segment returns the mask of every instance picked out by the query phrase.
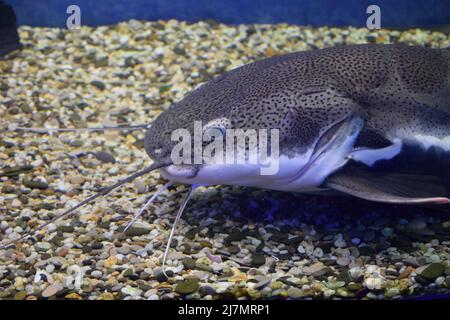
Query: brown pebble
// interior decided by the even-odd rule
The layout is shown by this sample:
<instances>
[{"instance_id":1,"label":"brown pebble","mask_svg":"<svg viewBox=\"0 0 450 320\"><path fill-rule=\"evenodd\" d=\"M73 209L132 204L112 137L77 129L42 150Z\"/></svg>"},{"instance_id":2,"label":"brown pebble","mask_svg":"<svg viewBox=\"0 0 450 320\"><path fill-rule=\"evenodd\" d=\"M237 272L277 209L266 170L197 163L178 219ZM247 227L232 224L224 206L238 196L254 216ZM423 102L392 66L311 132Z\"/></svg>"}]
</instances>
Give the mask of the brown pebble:
<instances>
[{"instance_id":1,"label":"brown pebble","mask_svg":"<svg viewBox=\"0 0 450 320\"><path fill-rule=\"evenodd\" d=\"M70 251L66 248L62 248L58 249L56 253L57 253L57 255L61 257L65 257L68 253Z\"/></svg>"},{"instance_id":2,"label":"brown pebble","mask_svg":"<svg viewBox=\"0 0 450 320\"><path fill-rule=\"evenodd\" d=\"M43 291L41 295L46 298L51 297L55 295L56 295L56 293L62 289L62 285L58 283L57 283L49 285L44 291Z\"/></svg>"},{"instance_id":3,"label":"brown pebble","mask_svg":"<svg viewBox=\"0 0 450 320\"><path fill-rule=\"evenodd\" d=\"M228 248L228 252L231 254L236 254L240 252L240 250L239 246L235 245L230 246Z\"/></svg>"},{"instance_id":4,"label":"brown pebble","mask_svg":"<svg viewBox=\"0 0 450 320\"><path fill-rule=\"evenodd\" d=\"M400 279L407 278L415 269L413 267L409 266L401 273L400 274L398 278Z\"/></svg>"}]
</instances>

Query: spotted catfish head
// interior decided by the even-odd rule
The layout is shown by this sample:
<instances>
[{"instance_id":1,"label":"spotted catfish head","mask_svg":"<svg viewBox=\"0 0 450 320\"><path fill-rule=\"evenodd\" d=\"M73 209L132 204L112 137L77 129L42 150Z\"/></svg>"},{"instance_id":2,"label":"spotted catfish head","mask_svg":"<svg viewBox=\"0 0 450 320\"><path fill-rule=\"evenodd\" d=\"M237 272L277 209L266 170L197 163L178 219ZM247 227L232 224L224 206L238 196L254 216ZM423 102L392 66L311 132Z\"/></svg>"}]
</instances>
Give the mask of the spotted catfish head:
<instances>
[{"instance_id":1,"label":"spotted catfish head","mask_svg":"<svg viewBox=\"0 0 450 320\"><path fill-rule=\"evenodd\" d=\"M300 74L295 67L298 62L310 59L308 54L298 53L264 60L241 67L218 77L205 84L165 111L154 121L146 133L145 148L149 156L155 161L170 164L160 169L163 176L173 181L184 183L205 185L222 184L250 186L282 190L296 190L318 186L325 177L344 162L362 125L362 120L356 114L357 105L345 96L330 88L310 75ZM191 149L189 156L190 162L175 162L173 150L178 150L180 140L174 138L174 133L181 129L190 135ZM217 138L222 139L223 161L218 156L206 163L203 152L210 142L216 142ZM195 157L195 147L202 147L200 163ZM194 140L200 136L200 145ZM213 139L204 141L205 135ZM256 146L251 145L256 140Z\"/></svg>"}]
</instances>

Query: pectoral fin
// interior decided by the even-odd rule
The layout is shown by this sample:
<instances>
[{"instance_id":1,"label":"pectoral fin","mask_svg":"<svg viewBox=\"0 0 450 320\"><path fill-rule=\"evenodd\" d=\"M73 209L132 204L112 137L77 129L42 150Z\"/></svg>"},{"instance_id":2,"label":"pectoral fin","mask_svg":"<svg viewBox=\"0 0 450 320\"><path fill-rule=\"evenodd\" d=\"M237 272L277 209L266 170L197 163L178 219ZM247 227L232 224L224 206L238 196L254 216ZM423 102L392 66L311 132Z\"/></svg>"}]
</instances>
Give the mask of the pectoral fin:
<instances>
[{"instance_id":1,"label":"pectoral fin","mask_svg":"<svg viewBox=\"0 0 450 320\"><path fill-rule=\"evenodd\" d=\"M366 200L388 203L409 204L425 204L430 203L439 204L450 203L448 196L448 191L438 177L403 173L383 173L377 172L361 167L350 167L336 173L329 177L325 182L326 187Z\"/></svg>"},{"instance_id":2,"label":"pectoral fin","mask_svg":"<svg viewBox=\"0 0 450 320\"><path fill-rule=\"evenodd\" d=\"M389 160L395 157L401 152L403 143L399 140L397 140L389 146L382 148L376 149L364 148L356 149L349 154L349 157L354 160L365 164L370 167L374 165L377 161L382 160Z\"/></svg>"}]
</instances>

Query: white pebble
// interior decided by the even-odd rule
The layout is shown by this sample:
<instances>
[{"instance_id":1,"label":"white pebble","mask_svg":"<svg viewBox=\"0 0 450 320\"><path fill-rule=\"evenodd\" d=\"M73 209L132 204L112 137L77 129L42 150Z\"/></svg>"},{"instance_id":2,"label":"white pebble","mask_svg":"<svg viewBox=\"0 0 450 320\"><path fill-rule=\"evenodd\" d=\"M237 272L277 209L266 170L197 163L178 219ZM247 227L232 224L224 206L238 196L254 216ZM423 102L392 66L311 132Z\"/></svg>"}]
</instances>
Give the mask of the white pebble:
<instances>
[{"instance_id":1,"label":"white pebble","mask_svg":"<svg viewBox=\"0 0 450 320\"><path fill-rule=\"evenodd\" d=\"M19 239L21 237L20 234L16 233L17 232L13 232L8 235L8 239L11 241L15 241Z\"/></svg>"},{"instance_id":2,"label":"white pebble","mask_svg":"<svg viewBox=\"0 0 450 320\"><path fill-rule=\"evenodd\" d=\"M445 279L442 275L441 277L439 277L435 280L435 284L438 286L440 286L444 283Z\"/></svg>"},{"instance_id":3,"label":"white pebble","mask_svg":"<svg viewBox=\"0 0 450 320\"><path fill-rule=\"evenodd\" d=\"M441 262L441 258L436 254L433 254L429 257L431 262L433 263L437 263Z\"/></svg>"},{"instance_id":4,"label":"white pebble","mask_svg":"<svg viewBox=\"0 0 450 320\"><path fill-rule=\"evenodd\" d=\"M137 180L133 183L135 188L136 188L136 191L141 194L146 192L147 188L146 184L145 184L144 180L140 179L141 180Z\"/></svg>"},{"instance_id":5,"label":"white pebble","mask_svg":"<svg viewBox=\"0 0 450 320\"><path fill-rule=\"evenodd\" d=\"M344 239L343 239L341 234L340 233L334 243L334 245L335 247L340 248L346 247L346 243Z\"/></svg>"},{"instance_id":6,"label":"white pebble","mask_svg":"<svg viewBox=\"0 0 450 320\"><path fill-rule=\"evenodd\" d=\"M53 264L48 264L45 269L46 269L46 272L51 273L54 271L55 267Z\"/></svg>"},{"instance_id":7,"label":"white pebble","mask_svg":"<svg viewBox=\"0 0 450 320\"><path fill-rule=\"evenodd\" d=\"M47 231L50 233L56 231L57 228L56 228L55 224L51 223L47 226Z\"/></svg>"},{"instance_id":8,"label":"white pebble","mask_svg":"<svg viewBox=\"0 0 450 320\"><path fill-rule=\"evenodd\" d=\"M113 167L108 170L108 174L113 175L117 174L118 173L120 169L117 167Z\"/></svg>"},{"instance_id":9,"label":"white pebble","mask_svg":"<svg viewBox=\"0 0 450 320\"><path fill-rule=\"evenodd\" d=\"M314 249L313 254L314 256L319 258L323 257L324 254L322 249L319 247L318 247Z\"/></svg>"},{"instance_id":10,"label":"white pebble","mask_svg":"<svg viewBox=\"0 0 450 320\"><path fill-rule=\"evenodd\" d=\"M6 230L9 226L7 222L5 221L1 221L0 226L1 230Z\"/></svg>"},{"instance_id":11,"label":"white pebble","mask_svg":"<svg viewBox=\"0 0 450 320\"><path fill-rule=\"evenodd\" d=\"M157 47L154 51L155 56L160 57L158 56L163 56L165 52L165 48L163 47Z\"/></svg>"},{"instance_id":12,"label":"white pebble","mask_svg":"<svg viewBox=\"0 0 450 320\"><path fill-rule=\"evenodd\" d=\"M261 244L261 240L254 238L252 238L252 245L259 246Z\"/></svg>"},{"instance_id":13,"label":"white pebble","mask_svg":"<svg viewBox=\"0 0 450 320\"><path fill-rule=\"evenodd\" d=\"M381 278L369 277L364 280L364 286L370 290L374 290L374 289L378 290L382 289L386 285L386 281L385 280Z\"/></svg>"},{"instance_id":14,"label":"white pebble","mask_svg":"<svg viewBox=\"0 0 450 320\"><path fill-rule=\"evenodd\" d=\"M71 190L72 189L72 185L68 183L60 182L56 185L56 190L64 192L67 192Z\"/></svg>"},{"instance_id":15,"label":"white pebble","mask_svg":"<svg viewBox=\"0 0 450 320\"><path fill-rule=\"evenodd\" d=\"M142 290L128 286L121 288L121 292L126 295L129 295L135 297L140 296L142 294Z\"/></svg>"},{"instance_id":16,"label":"white pebble","mask_svg":"<svg viewBox=\"0 0 450 320\"><path fill-rule=\"evenodd\" d=\"M336 261L337 264L341 266L345 266L349 265L351 261L350 261L349 257L345 256L341 257L338 257Z\"/></svg>"}]
</instances>

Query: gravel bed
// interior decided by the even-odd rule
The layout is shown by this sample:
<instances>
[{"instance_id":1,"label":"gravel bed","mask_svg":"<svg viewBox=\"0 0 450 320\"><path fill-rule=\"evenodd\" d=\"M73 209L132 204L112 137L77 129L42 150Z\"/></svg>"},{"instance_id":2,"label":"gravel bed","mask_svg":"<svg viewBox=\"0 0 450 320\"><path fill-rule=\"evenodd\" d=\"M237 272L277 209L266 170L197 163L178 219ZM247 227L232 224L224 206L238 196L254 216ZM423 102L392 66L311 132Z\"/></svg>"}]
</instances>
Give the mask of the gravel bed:
<instances>
[{"instance_id":1,"label":"gravel bed","mask_svg":"<svg viewBox=\"0 0 450 320\"><path fill-rule=\"evenodd\" d=\"M124 234L123 229L132 216L165 181L154 172L77 211L72 217L56 222L32 238L8 249L0 249L0 299L48 299L216 299L223 298L258 299L389 299L448 294L450 286L450 209L443 207L411 207L374 204L352 198L314 196L232 187L201 188L196 191L177 230L167 262L167 278L161 270L161 259L175 214L186 187L177 186L163 193L138 222ZM402 31L300 27L285 24L230 26L209 21L192 24L176 21L145 22L133 20L116 25L70 31L61 29L21 27L20 33L25 49L0 62L0 130L17 126L82 128L88 126L149 123L163 110L200 84L226 71L255 60L288 52L321 48L336 45L375 42L417 44L434 47L450 47L449 34L419 30ZM36 133L2 132L0 144L0 243L4 244L41 224L105 186L151 163L143 148L144 132L128 132L40 134Z\"/></svg>"}]
</instances>

